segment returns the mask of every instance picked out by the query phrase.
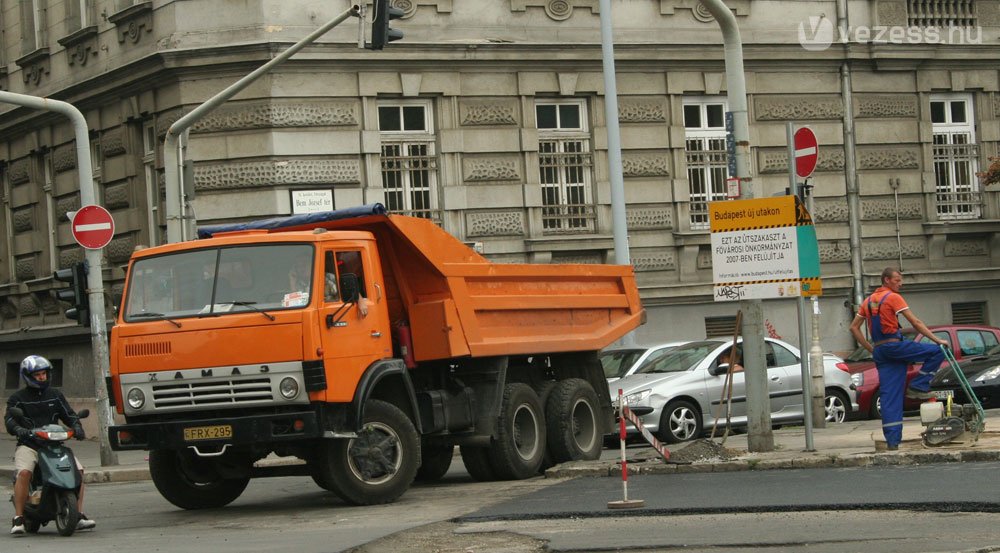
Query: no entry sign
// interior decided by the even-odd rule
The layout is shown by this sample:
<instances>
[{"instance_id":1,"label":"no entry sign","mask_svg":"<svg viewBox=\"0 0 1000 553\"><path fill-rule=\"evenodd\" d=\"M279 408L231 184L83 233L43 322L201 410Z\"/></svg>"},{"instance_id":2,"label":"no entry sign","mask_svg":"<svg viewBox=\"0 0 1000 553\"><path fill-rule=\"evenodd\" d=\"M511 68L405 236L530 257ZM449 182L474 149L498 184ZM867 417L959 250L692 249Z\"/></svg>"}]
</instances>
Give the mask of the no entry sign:
<instances>
[{"instance_id":1,"label":"no entry sign","mask_svg":"<svg viewBox=\"0 0 1000 553\"><path fill-rule=\"evenodd\" d=\"M797 176L801 178L808 178L813 172L817 164L818 156L818 142L816 137L811 129L803 127L797 130L794 134L794 142L795 168Z\"/></svg>"},{"instance_id":2,"label":"no entry sign","mask_svg":"<svg viewBox=\"0 0 1000 553\"><path fill-rule=\"evenodd\" d=\"M106 246L114 236L114 222L110 213L103 207L96 205L88 205L80 209L72 220L71 226L74 239L82 246L87 249L100 249Z\"/></svg>"}]
</instances>

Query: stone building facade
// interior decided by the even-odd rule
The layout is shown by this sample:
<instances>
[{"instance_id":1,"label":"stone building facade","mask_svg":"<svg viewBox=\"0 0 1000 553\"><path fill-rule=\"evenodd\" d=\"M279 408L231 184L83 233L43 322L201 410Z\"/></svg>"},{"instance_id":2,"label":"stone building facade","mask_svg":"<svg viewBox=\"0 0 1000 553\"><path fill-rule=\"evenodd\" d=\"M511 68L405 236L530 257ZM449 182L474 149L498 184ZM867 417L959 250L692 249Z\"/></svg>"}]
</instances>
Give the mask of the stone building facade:
<instances>
[{"instance_id":1,"label":"stone building facade","mask_svg":"<svg viewBox=\"0 0 1000 553\"><path fill-rule=\"evenodd\" d=\"M614 260L598 0L394 0L406 15L394 23L406 36L379 53L358 48L357 20L345 22L193 126L186 155L193 163L194 213L201 225L293 213L295 199L310 196L338 208L373 202L432 219L497 262L610 262ZM813 190L825 293L820 302L823 349L842 352L852 347L847 331L859 280L868 291L885 265L903 266L910 303L928 324L964 321L1000 322L1000 196L974 178L1000 143L1000 3L996 0L726 0L740 25L744 46L755 197L780 195L788 185L785 122L811 126L821 142ZM134 247L165 242L163 136L172 122L350 6L343 0L0 0L0 89L71 102L87 117L98 199L115 216L116 237L104 251L107 295L114 301L122 294L123 267ZM720 28L699 0L615 0L614 19L618 102L630 252L650 321L637 333L640 341L695 339L729 328L738 306L713 302L707 202L726 199L725 127L727 85ZM57 359L68 395L84 398L93 391L87 331L68 322L52 295L52 271L84 258L70 231L68 213L80 208L72 127L55 115L0 105L0 361L5 369L5 394L17 386L16 363L30 352ZM795 302L767 300L764 313L775 333L796 341ZM856 182L861 266L852 261L850 179Z\"/></svg>"}]
</instances>

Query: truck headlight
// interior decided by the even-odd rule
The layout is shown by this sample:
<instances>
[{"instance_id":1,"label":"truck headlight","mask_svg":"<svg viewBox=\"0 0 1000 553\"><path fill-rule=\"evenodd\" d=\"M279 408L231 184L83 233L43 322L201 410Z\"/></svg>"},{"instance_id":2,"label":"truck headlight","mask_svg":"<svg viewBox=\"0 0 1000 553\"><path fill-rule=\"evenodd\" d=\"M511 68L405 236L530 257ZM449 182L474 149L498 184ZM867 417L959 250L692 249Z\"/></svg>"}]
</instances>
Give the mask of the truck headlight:
<instances>
[{"instance_id":1,"label":"truck headlight","mask_svg":"<svg viewBox=\"0 0 1000 553\"><path fill-rule=\"evenodd\" d=\"M293 377L284 377L279 384L279 390L281 394L285 399L290 400L294 399L299 393L299 384Z\"/></svg>"},{"instance_id":2,"label":"truck headlight","mask_svg":"<svg viewBox=\"0 0 1000 553\"><path fill-rule=\"evenodd\" d=\"M127 401L130 407L135 410L139 410L145 405L145 396L141 389L137 388L131 388L127 394Z\"/></svg>"}]
</instances>

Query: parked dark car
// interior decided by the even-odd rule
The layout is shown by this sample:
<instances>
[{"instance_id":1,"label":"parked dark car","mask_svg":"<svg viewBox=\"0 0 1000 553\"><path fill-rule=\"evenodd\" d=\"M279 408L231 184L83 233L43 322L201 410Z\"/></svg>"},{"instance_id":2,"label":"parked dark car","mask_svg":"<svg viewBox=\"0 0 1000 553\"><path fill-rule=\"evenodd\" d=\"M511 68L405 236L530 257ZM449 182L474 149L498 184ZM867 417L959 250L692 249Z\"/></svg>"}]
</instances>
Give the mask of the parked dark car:
<instances>
[{"instance_id":1,"label":"parked dark car","mask_svg":"<svg viewBox=\"0 0 1000 553\"><path fill-rule=\"evenodd\" d=\"M858 347L852 354L845 358L844 364L857 390L858 412L861 416L874 419L880 418L879 377L870 353L862 347ZM950 343L956 360L982 355L995 346L1000 345L1000 328L978 325L936 325L927 327L936 335ZM927 339L910 327L903 331L904 339L915 339L918 343ZM921 364L917 363L909 366L907 370L907 385L916 375ZM904 399L904 410L919 409L920 402L916 400Z\"/></svg>"},{"instance_id":2,"label":"parked dark car","mask_svg":"<svg viewBox=\"0 0 1000 553\"><path fill-rule=\"evenodd\" d=\"M974 394L985 409L1000 407L1000 346L995 346L983 355L969 358L958 363L960 368L967 379ZM931 391L942 391L951 390L954 394L954 402L962 404L971 402L962 389L959 380L947 363L940 369L931 383Z\"/></svg>"}]
</instances>

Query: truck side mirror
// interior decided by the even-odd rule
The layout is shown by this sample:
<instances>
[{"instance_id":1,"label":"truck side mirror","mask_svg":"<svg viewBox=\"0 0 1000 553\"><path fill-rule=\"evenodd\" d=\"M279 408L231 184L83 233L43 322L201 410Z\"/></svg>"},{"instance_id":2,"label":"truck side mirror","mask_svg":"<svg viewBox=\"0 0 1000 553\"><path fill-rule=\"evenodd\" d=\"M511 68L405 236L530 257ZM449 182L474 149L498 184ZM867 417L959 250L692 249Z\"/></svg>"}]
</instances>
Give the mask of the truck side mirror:
<instances>
[{"instance_id":1,"label":"truck side mirror","mask_svg":"<svg viewBox=\"0 0 1000 553\"><path fill-rule=\"evenodd\" d=\"M344 303L356 303L359 298L359 284L357 276L353 273L345 273L341 275L340 284L341 296Z\"/></svg>"}]
</instances>

